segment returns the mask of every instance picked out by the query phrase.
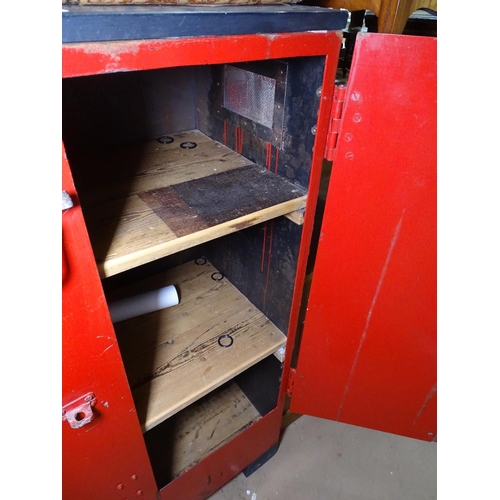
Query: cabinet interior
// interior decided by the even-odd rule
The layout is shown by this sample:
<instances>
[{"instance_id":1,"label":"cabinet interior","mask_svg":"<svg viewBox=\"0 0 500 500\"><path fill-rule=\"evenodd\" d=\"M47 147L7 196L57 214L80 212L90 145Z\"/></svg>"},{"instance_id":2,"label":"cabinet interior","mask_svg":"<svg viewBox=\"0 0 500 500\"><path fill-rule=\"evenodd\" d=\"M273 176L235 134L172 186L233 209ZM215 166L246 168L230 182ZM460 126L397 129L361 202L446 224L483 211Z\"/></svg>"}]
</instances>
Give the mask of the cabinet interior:
<instances>
[{"instance_id":1,"label":"cabinet interior","mask_svg":"<svg viewBox=\"0 0 500 500\"><path fill-rule=\"evenodd\" d=\"M127 72L63 79L63 139L107 302L174 284L181 298L178 305L116 323L114 327L145 441L160 489L277 406L304 213L307 201L312 153L324 64L322 56L293 59ZM219 343L220 335L230 335L233 343L227 348Z\"/></svg>"}]
</instances>

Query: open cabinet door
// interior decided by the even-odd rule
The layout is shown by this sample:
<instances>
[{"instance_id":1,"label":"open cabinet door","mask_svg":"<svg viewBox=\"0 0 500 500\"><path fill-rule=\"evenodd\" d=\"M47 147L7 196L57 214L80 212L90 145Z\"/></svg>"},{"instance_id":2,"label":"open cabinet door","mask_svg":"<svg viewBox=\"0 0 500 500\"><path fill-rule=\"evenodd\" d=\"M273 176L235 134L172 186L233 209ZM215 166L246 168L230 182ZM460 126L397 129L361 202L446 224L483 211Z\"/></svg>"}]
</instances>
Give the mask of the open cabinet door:
<instances>
[{"instance_id":1,"label":"open cabinet door","mask_svg":"<svg viewBox=\"0 0 500 500\"><path fill-rule=\"evenodd\" d=\"M335 160L333 165L291 400L292 411L429 441L436 438L436 404L437 258L436 251L437 185L436 38L367 33L358 36L344 102Z\"/></svg>"}]
</instances>

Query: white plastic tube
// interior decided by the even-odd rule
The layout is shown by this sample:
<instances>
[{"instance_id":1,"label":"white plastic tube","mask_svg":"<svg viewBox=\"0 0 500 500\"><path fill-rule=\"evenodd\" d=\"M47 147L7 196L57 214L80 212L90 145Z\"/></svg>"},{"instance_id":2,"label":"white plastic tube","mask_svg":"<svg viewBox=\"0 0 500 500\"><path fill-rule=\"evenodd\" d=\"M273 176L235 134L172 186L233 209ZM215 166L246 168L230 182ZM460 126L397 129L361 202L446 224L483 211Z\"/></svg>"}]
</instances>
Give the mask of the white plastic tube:
<instances>
[{"instance_id":1,"label":"white plastic tube","mask_svg":"<svg viewBox=\"0 0 500 500\"><path fill-rule=\"evenodd\" d=\"M118 322L179 304L179 298L175 285L171 285L162 288L141 294L124 299L110 302L108 306L113 324Z\"/></svg>"}]
</instances>

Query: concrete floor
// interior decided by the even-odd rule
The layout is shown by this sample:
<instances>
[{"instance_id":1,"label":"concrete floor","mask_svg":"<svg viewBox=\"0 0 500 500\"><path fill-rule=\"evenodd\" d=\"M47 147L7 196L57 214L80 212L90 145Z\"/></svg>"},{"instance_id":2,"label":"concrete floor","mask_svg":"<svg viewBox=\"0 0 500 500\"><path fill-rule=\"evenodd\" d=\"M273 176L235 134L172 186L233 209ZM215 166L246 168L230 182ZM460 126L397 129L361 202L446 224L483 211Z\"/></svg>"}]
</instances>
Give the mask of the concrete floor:
<instances>
[{"instance_id":1,"label":"concrete floor","mask_svg":"<svg viewBox=\"0 0 500 500\"><path fill-rule=\"evenodd\" d=\"M420 441L312 417L303 416L286 428L277 454L248 478L241 473L209 499L211 500L429 500L437 498L437 444Z\"/></svg>"}]
</instances>

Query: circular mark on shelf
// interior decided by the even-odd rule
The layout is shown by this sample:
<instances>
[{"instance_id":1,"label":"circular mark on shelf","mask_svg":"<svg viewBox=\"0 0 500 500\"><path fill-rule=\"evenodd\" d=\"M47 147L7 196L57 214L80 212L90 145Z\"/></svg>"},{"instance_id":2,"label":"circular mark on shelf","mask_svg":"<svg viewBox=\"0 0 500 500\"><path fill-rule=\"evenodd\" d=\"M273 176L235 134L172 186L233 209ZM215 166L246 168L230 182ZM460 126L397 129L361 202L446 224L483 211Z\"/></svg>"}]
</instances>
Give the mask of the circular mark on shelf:
<instances>
[{"instance_id":1,"label":"circular mark on shelf","mask_svg":"<svg viewBox=\"0 0 500 500\"><path fill-rule=\"evenodd\" d=\"M159 142L163 144L169 144L173 142L174 142L174 138L170 136L162 136L157 139L158 141Z\"/></svg>"},{"instance_id":2,"label":"circular mark on shelf","mask_svg":"<svg viewBox=\"0 0 500 500\"><path fill-rule=\"evenodd\" d=\"M195 264L199 265L203 265L207 263L207 259L204 257L200 257L195 260Z\"/></svg>"},{"instance_id":3,"label":"circular mark on shelf","mask_svg":"<svg viewBox=\"0 0 500 500\"><path fill-rule=\"evenodd\" d=\"M228 334L222 334L218 339L218 343L221 347L226 348L230 347L234 343L234 339Z\"/></svg>"},{"instance_id":4,"label":"circular mark on shelf","mask_svg":"<svg viewBox=\"0 0 500 500\"><path fill-rule=\"evenodd\" d=\"M211 276L211 278L215 281L220 281L225 277L219 272L214 272Z\"/></svg>"},{"instance_id":5,"label":"circular mark on shelf","mask_svg":"<svg viewBox=\"0 0 500 500\"><path fill-rule=\"evenodd\" d=\"M180 144L180 147L184 149L193 149L197 147L197 143L191 141L187 141Z\"/></svg>"}]
</instances>

